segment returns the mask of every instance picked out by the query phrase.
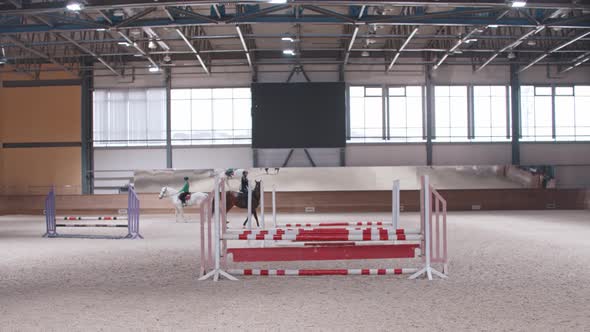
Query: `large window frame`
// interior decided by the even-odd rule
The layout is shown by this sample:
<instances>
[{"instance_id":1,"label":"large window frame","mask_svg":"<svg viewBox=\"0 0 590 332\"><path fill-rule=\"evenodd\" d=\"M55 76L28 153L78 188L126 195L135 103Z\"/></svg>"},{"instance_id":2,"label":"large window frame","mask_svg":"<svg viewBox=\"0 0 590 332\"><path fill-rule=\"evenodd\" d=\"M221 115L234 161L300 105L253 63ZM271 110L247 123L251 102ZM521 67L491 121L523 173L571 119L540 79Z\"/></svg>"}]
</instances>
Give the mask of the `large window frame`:
<instances>
[{"instance_id":1,"label":"large window frame","mask_svg":"<svg viewBox=\"0 0 590 332\"><path fill-rule=\"evenodd\" d=\"M385 138L385 107L384 100L385 91L383 86L373 85L350 85L347 90L348 94L347 123L347 143L373 143L384 142ZM376 105L380 105L377 113ZM362 102L362 111L359 109Z\"/></svg>"},{"instance_id":2,"label":"large window frame","mask_svg":"<svg viewBox=\"0 0 590 332\"><path fill-rule=\"evenodd\" d=\"M438 142L468 142L471 138L470 134L471 130L470 93L470 86L467 84L435 84L433 89L434 93L433 100L433 128L434 130L433 141ZM447 114L443 114L441 110L443 107L439 102L438 98L448 98L448 109ZM463 109L458 110L457 107L451 107L459 98L463 98L465 104ZM464 119L464 126L456 125L456 119ZM437 94L437 90L441 91L446 88L449 93L445 95ZM458 88L464 88L464 94L458 94ZM448 121L442 122L446 117Z\"/></svg>"},{"instance_id":3,"label":"large window frame","mask_svg":"<svg viewBox=\"0 0 590 332\"><path fill-rule=\"evenodd\" d=\"M419 84L403 85L358 85L349 85L347 89L347 144L364 143L399 143L424 142L426 138L425 129L425 87ZM408 112L412 112L408 108L408 98L417 99L420 103L419 110L420 128L413 126L412 121L408 122ZM367 126L367 98L373 99L371 103L374 107L378 109L378 115L373 114L371 121L368 122L375 126ZM361 101L361 98L363 103L362 125L360 125L361 114L353 114L356 102L356 108ZM406 93L408 88L418 88L420 92L419 96ZM393 89L403 89L403 95L390 95ZM397 125L394 119L394 112L398 117L404 119L403 124ZM404 98L403 103L399 103L401 110L393 100L397 98ZM396 134L402 131L406 133L403 137ZM407 135L408 132L413 132L415 135ZM367 90L373 91L374 93L367 92ZM359 89L363 89L362 95ZM357 92L352 90L357 88ZM355 101L354 98L360 99ZM375 94L379 91L379 95ZM354 127L356 122L357 127Z\"/></svg>"},{"instance_id":4,"label":"large window frame","mask_svg":"<svg viewBox=\"0 0 590 332\"><path fill-rule=\"evenodd\" d=\"M520 86L521 92L521 105L520 140L524 142L563 142L590 141L590 112L586 111L587 107L581 105L590 102L590 84L524 84ZM542 134L537 134L537 105L544 114L544 124ZM535 127L533 132L531 128L531 122ZM530 120L531 115L534 115L534 119Z\"/></svg>"},{"instance_id":5,"label":"large window frame","mask_svg":"<svg viewBox=\"0 0 590 332\"><path fill-rule=\"evenodd\" d=\"M251 103L252 99L250 87L231 87L227 88L203 88L171 89L171 108L171 142L173 146L184 145L188 146L215 145L250 145L252 137Z\"/></svg>"},{"instance_id":6,"label":"large window frame","mask_svg":"<svg viewBox=\"0 0 590 332\"><path fill-rule=\"evenodd\" d=\"M471 110L472 116L472 133L469 137L475 142L506 142L510 140L511 136L511 117L510 86L502 84L478 84L474 85L470 85L472 100ZM482 90L485 89L489 89L489 93L485 94ZM498 106L503 114L497 115L498 111Z\"/></svg>"},{"instance_id":7,"label":"large window frame","mask_svg":"<svg viewBox=\"0 0 590 332\"><path fill-rule=\"evenodd\" d=\"M425 116L425 87L422 85L388 85L386 88L386 108L387 140L392 143L399 142L422 142L426 140L425 125L426 121ZM420 105L415 105L411 108L411 104L418 101ZM403 136L397 135L405 131ZM394 118L400 119L399 123Z\"/></svg>"},{"instance_id":8,"label":"large window frame","mask_svg":"<svg viewBox=\"0 0 590 332\"><path fill-rule=\"evenodd\" d=\"M103 147L137 147L164 146L166 142L166 93L164 88L114 88L112 89L95 89L93 93L93 146L98 148Z\"/></svg>"}]
</instances>

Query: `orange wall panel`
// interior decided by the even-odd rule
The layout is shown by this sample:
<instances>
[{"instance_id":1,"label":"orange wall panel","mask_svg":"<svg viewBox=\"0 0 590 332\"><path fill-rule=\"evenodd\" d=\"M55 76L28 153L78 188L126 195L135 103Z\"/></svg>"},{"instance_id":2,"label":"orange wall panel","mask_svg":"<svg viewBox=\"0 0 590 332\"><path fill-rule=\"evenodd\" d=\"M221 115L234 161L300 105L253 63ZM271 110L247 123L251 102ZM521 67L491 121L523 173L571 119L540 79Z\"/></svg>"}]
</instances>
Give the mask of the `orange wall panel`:
<instances>
[{"instance_id":1,"label":"orange wall panel","mask_svg":"<svg viewBox=\"0 0 590 332\"><path fill-rule=\"evenodd\" d=\"M40 191L45 191L46 187L53 185L57 187L58 191L65 191L60 189L68 188L68 192L80 193L81 179L81 148L77 147L69 147L65 148L19 148L3 149L2 154L2 178L5 188L13 193L28 193Z\"/></svg>"},{"instance_id":2,"label":"orange wall panel","mask_svg":"<svg viewBox=\"0 0 590 332\"><path fill-rule=\"evenodd\" d=\"M77 86L60 86L54 87L0 88L0 135L0 140L7 142L79 142L81 134L80 114L81 104L81 88Z\"/></svg>"},{"instance_id":3,"label":"orange wall panel","mask_svg":"<svg viewBox=\"0 0 590 332\"><path fill-rule=\"evenodd\" d=\"M41 71L38 79L43 80L73 79L78 79L79 77L72 73L66 72L62 70L58 67L54 65L50 64L46 64L41 67L45 70L53 70L51 71ZM0 80L20 80L33 80L32 71L31 74L22 72L9 71L15 68L7 65L4 72L0 74Z\"/></svg>"}]
</instances>

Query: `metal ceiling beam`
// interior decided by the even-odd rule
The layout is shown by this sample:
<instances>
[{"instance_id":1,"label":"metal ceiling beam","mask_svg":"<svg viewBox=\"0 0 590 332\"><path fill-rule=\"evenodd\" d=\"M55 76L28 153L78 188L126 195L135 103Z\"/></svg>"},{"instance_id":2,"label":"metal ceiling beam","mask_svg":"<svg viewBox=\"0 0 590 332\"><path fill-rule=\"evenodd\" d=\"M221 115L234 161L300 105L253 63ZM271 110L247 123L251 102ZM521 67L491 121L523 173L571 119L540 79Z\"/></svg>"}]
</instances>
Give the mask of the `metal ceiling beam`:
<instances>
[{"instance_id":1,"label":"metal ceiling beam","mask_svg":"<svg viewBox=\"0 0 590 332\"><path fill-rule=\"evenodd\" d=\"M200 55L198 51L196 50L192 44L182 32L180 29L176 29L176 31L179 35L184 41L189 48L195 55L200 64L204 70L210 76L210 72Z\"/></svg>"},{"instance_id":2,"label":"metal ceiling beam","mask_svg":"<svg viewBox=\"0 0 590 332\"><path fill-rule=\"evenodd\" d=\"M68 72L73 73L75 72L69 67L50 56L30 47L16 38L16 37L11 36L7 36L5 37L11 41L11 43L12 43L21 48L42 58L54 64Z\"/></svg>"},{"instance_id":3,"label":"metal ceiling beam","mask_svg":"<svg viewBox=\"0 0 590 332\"><path fill-rule=\"evenodd\" d=\"M519 70L518 73L521 73L528 69L537 63L545 58L552 53L561 49L585 37L590 35L590 31L583 33L568 41L560 44L557 46L549 50L549 51L542 55L536 58L531 62Z\"/></svg>"},{"instance_id":4,"label":"metal ceiling beam","mask_svg":"<svg viewBox=\"0 0 590 332\"><path fill-rule=\"evenodd\" d=\"M59 21L68 22L78 26L78 30L83 30L85 26L89 29L104 28L110 28L110 26L105 24L94 21L79 19L79 18L63 15L52 14L48 13L45 13L41 15ZM56 27L57 29L57 25L55 23Z\"/></svg>"},{"instance_id":5,"label":"metal ceiling beam","mask_svg":"<svg viewBox=\"0 0 590 332\"><path fill-rule=\"evenodd\" d=\"M184 15L188 17L195 18L199 19L206 22L216 24L221 22L217 20L201 14L186 10L176 7L166 7L167 10L170 11L174 12L180 15Z\"/></svg>"},{"instance_id":6,"label":"metal ceiling beam","mask_svg":"<svg viewBox=\"0 0 590 332\"><path fill-rule=\"evenodd\" d=\"M158 8L156 7L152 7L144 10L120 22L113 27L115 28L119 28L124 27L128 25L133 22L134 22L147 15L153 12Z\"/></svg>"},{"instance_id":7,"label":"metal ceiling beam","mask_svg":"<svg viewBox=\"0 0 590 332\"><path fill-rule=\"evenodd\" d=\"M63 34L57 33L57 37L58 36L66 40L74 45L83 51L91 55L104 65L104 66L116 75L120 77L123 76L118 72L107 62L100 56L84 46L80 44L70 37Z\"/></svg>"},{"instance_id":8,"label":"metal ceiling beam","mask_svg":"<svg viewBox=\"0 0 590 332\"><path fill-rule=\"evenodd\" d=\"M21 9L22 9L22 1L20 0L7 0L7 2L8 2L15 6L16 8Z\"/></svg>"},{"instance_id":9,"label":"metal ceiling beam","mask_svg":"<svg viewBox=\"0 0 590 332\"><path fill-rule=\"evenodd\" d=\"M314 5L320 3L324 5L342 5L346 6L355 5L381 6L385 5L394 6L426 6L449 7L471 7L475 8L490 7L504 7L508 6L504 0L471 1L457 0L440 1L432 0L392 1L371 0L367 1L321 0L321 2L317 0L313 1L305 0L291 0L290 4ZM6 14L27 15L32 15L40 13L57 12L61 12L66 9L67 1L61 1L59 2L41 2L28 4L21 9L3 8L5 6L0 6L0 10L6 10ZM143 0L126 2L111 0L108 1L93 1L85 6L84 10L102 10L128 8L146 8L154 6L154 1ZM573 9L586 10L590 9L590 4L586 1L561 1L557 0L550 2L543 0L527 0L527 8L552 9ZM210 6L218 3L220 1L198 0L181 1L177 0L159 0L157 4L167 6ZM268 3L268 0L249 0L247 1L230 1L233 3L258 3L263 4Z\"/></svg>"},{"instance_id":10,"label":"metal ceiling beam","mask_svg":"<svg viewBox=\"0 0 590 332\"><path fill-rule=\"evenodd\" d=\"M330 10L313 5L303 5L302 7L311 11L326 15L332 17L339 19L346 22L352 23L356 23L356 19L341 14Z\"/></svg>"},{"instance_id":11,"label":"metal ceiling beam","mask_svg":"<svg viewBox=\"0 0 590 332\"><path fill-rule=\"evenodd\" d=\"M245 41L241 30L239 26L236 26L236 29L241 42L243 47L246 54L246 59L247 57L248 64L251 70L253 70L253 68L251 58L247 45Z\"/></svg>"},{"instance_id":12,"label":"metal ceiling beam","mask_svg":"<svg viewBox=\"0 0 590 332\"><path fill-rule=\"evenodd\" d=\"M151 56L140 47L138 46L136 42L132 41L124 32L118 30L118 34L125 39L125 40L129 45L133 47L153 65L151 66L158 67L159 69L159 65L151 58Z\"/></svg>"},{"instance_id":13,"label":"metal ceiling beam","mask_svg":"<svg viewBox=\"0 0 590 332\"><path fill-rule=\"evenodd\" d=\"M590 21L590 14L586 14L584 15L574 16L561 19L549 20L545 23L544 24L551 27L555 26L566 25L582 21Z\"/></svg>"},{"instance_id":14,"label":"metal ceiling beam","mask_svg":"<svg viewBox=\"0 0 590 332\"><path fill-rule=\"evenodd\" d=\"M357 26L355 26L354 33L353 31L352 37L348 46L344 59L343 65L345 66L347 63L353 46L356 39L356 37L360 28Z\"/></svg>"},{"instance_id":15,"label":"metal ceiling beam","mask_svg":"<svg viewBox=\"0 0 590 332\"><path fill-rule=\"evenodd\" d=\"M491 56L481 65L474 71L478 72L480 71L484 68L489 64L497 57L502 53L514 48L521 44L523 41L532 36L540 32L545 29L545 26L540 26L528 32L517 39L516 41L512 42L505 46L501 49L496 52Z\"/></svg>"},{"instance_id":16,"label":"metal ceiling beam","mask_svg":"<svg viewBox=\"0 0 590 332\"><path fill-rule=\"evenodd\" d=\"M504 27L525 27L534 28L537 26L532 24L525 18L521 18L505 17L497 21L493 18L478 17L478 16L458 18L453 17L424 19L393 23L402 16L390 16L389 22L380 23L380 25L445 26L484 26L492 24ZM43 25L32 24L24 25L6 25L0 26L0 34L11 34L31 32L35 32L93 30L97 28L109 28L109 26L101 23L78 20L69 24L56 24L53 28ZM352 24L330 16L318 15L308 15L297 17L286 15L268 15L247 20L243 24L283 23L288 24ZM224 23L212 23L219 21L209 18L205 19L201 17L177 17L175 21L171 21L166 17L140 20L131 23L128 27L177 27L191 25L215 25ZM586 29L590 28L590 20L583 20L566 25L552 26L557 28ZM359 22L363 23L376 16L364 16Z\"/></svg>"},{"instance_id":17,"label":"metal ceiling beam","mask_svg":"<svg viewBox=\"0 0 590 332\"><path fill-rule=\"evenodd\" d=\"M419 28L415 28L410 34L401 46L399 50L397 52L389 65L387 69L387 73L388 72L392 69L400 55L403 50L404 50L411 40L415 35L418 32Z\"/></svg>"},{"instance_id":18,"label":"metal ceiling beam","mask_svg":"<svg viewBox=\"0 0 590 332\"><path fill-rule=\"evenodd\" d=\"M288 9L292 6L288 5L275 5L277 6L272 6L255 12L243 15L235 16L232 18L225 21L225 23L233 23L242 22L249 19L260 17L264 16L271 13Z\"/></svg>"},{"instance_id":19,"label":"metal ceiling beam","mask_svg":"<svg viewBox=\"0 0 590 332\"><path fill-rule=\"evenodd\" d=\"M576 67L581 65L589 60L590 60L590 52L588 52L586 53L581 55L572 60L572 64L560 71L559 74L561 74L567 72Z\"/></svg>"},{"instance_id":20,"label":"metal ceiling beam","mask_svg":"<svg viewBox=\"0 0 590 332\"><path fill-rule=\"evenodd\" d=\"M213 4L212 6L218 18L221 19L222 17L220 11L218 7L218 4Z\"/></svg>"},{"instance_id":21,"label":"metal ceiling beam","mask_svg":"<svg viewBox=\"0 0 590 332\"><path fill-rule=\"evenodd\" d=\"M455 45L449 49L433 67L432 69L434 70L438 69L443 62L457 49L466 41L469 39L471 39L474 34L479 32L482 30L479 28L474 28L462 38L458 41L457 41Z\"/></svg>"},{"instance_id":22,"label":"metal ceiling beam","mask_svg":"<svg viewBox=\"0 0 590 332\"><path fill-rule=\"evenodd\" d=\"M302 34L300 38L306 38L310 39L317 38L351 38L352 33L338 33L316 34ZM231 39L238 38L238 34L220 34L216 35L194 35L186 38L190 40L217 39ZM369 38L372 39L406 39L408 35L396 34L390 34L376 35L364 34L358 33L357 39ZM414 40L447 39L451 39L455 40L458 36L451 34L440 35L426 34L421 34L413 37ZM115 43L121 41L121 39L110 37L110 38L87 40L77 40L78 43L82 44ZM536 41L562 41L569 40L566 36L532 36L527 38ZM480 35L477 39L486 40L503 40L508 39L512 41L518 36L506 35ZM281 38L285 34L260 34L244 34L244 39L273 38ZM53 45L63 45L68 42L57 40L55 41L40 41L28 43L31 47ZM180 41L180 38L159 38L163 41ZM137 41L149 41L149 38L142 37L134 39ZM590 41L590 38L584 38L580 41ZM9 45L0 43L0 47ZM498 50L492 50L493 53Z\"/></svg>"},{"instance_id":23,"label":"metal ceiling beam","mask_svg":"<svg viewBox=\"0 0 590 332\"><path fill-rule=\"evenodd\" d=\"M388 18L387 17L381 18L374 18L365 22L368 23L401 23L408 22L416 20L420 20L438 18L445 18L454 17L452 18L462 17L465 15L481 14L486 13L492 13L500 11L502 9L494 8L483 8L485 9L459 10L454 10L442 12L438 12L427 14L407 16L396 16Z\"/></svg>"},{"instance_id":24,"label":"metal ceiling beam","mask_svg":"<svg viewBox=\"0 0 590 332\"><path fill-rule=\"evenodd\" d=\"M102 10L97 10L97 11L101 17L105 19L108 23L112 25L113 23L113 22L109 16L108 18L108 14L107 16Z\"/></svg>"},{"instance_id":25,"label":"metal ceiling beam","mask_svg":"<svg viewBox=\"0 0 590 332\"><path fill-rule=\"evenodd\" d=\"M54 24L48 20L41 16L32 16L32 17L40 22L45 24L46 25L50 27L54 27Z\"/></svg>"},{"instance_id":26,"label":"metal ceiling beam","mask_svg":"<svg viewBox=\"0 0 590 332\"><path fill-rule=\"evenodd\" d=\"M365 12L367 6L365 5L364 4L361 8L358 16L357 19L361 19Z\"/></svg>"},{"instance_id":27,"label":"metal ceiling beam","mask_svg":"<svg viewBox=\"0 0 590 332\"><path fill-rule=\"evenodd\" d=\"M168 17L171 21L175 21L175 17L173 15L167 7L163 7L163 9Z\"/></svg>"}]
</instances>

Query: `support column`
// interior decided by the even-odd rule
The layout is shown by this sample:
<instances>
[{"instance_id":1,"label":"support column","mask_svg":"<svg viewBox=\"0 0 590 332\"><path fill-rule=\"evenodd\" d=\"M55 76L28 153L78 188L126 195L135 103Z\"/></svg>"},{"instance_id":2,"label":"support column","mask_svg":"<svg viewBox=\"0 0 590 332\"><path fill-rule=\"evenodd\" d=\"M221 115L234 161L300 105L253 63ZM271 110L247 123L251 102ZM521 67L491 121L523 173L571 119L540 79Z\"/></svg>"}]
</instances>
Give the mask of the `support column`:
<instances>
[{"instance_id":1,"label":"support column","mask_svg":"<svg viewBox=\"0 0 590 332\"><path fill-rule=\"evenodd\" d=\"M475 137L475 130L474 125L475 127L474 118L474 86L470 84L467 88L467 92L468 108L467 112L468 126L468 134L467 138L470 139L474 139Z\"/></svg>"},{"instance_id":2,"label":"support column","mask_svg":"<svg viewBox=\"0 0 590 332\"><path fill-rule=\"evenodd\" d=\"M518 70L519 68L518 64L510 64L510 75L511 103L511 119L512 139L511 143L512 149L512 165L520 165L520 147L519 143L520 135L520 90L520 86Z\"/></svg>"},{"instance_id":3,"label":"support column","mask_svg":"<svg viewBox=\"0 0 590 332\"><path fill-rule=\"evenodd\" d=\"M94 169L93 156L93 74L92 70L82 71L81 96L81 161L82 193L85 194L92 194L93 192ZM84 67L92 67L94 63L90 62L84 63Z\"/></svg>"},{"instance_id":4,"label":"support column","mask_svg":"<svg viewBox=\"0 0 590 332\"><path fill-rule=\"evenodd\" d=\"M433 164L433 145L432 140L435 136L434 127L434 86L432 82L432 65L426 65L425 78L425 100L426 126L425 124L426 132L426 162L429 167Z\"/></svg>"},{"instance_id":5,"label":"support column","mask_svg":"<svg viewBox=\"0 0 590 332\"><path fill-rule=\"evenodd\" d=\"M169 169L173 167L172 160L171 132L171 84L172 80L171 73L171 69L167 67L165 70L166 107L166 164Z\"/></svg>"}]
</instances>

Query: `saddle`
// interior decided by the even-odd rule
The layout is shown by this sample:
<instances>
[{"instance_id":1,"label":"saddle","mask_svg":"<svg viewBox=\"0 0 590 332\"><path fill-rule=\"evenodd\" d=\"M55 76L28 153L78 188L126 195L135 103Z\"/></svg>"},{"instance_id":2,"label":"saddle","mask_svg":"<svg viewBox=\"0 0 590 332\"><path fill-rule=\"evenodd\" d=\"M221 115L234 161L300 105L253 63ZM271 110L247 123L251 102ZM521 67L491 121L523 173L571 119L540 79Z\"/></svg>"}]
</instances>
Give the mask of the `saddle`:
<instances>
[{"instance_id":1,"label":"saddle","mask_svg":"<svg viewBox=\"0 0 590 332\"><path fill-rule=\"evenodd\" d=\"M246 193L238 192L236 196L236 201L239 203L237 204L243 206L247 207L248 196Z\"/></svg>"},{"instance_id":2,"label":"saddle","mask_svg":"<svg viewBox=\"0 0 590 332\"><path fill-rule=\"evenodd\" d=\"M181 203L186 204L186 202L190 200L191 196L192 193L187 193L184 195L180 195L179 197L181 201Z\"/></svg>"}]
</instances>

